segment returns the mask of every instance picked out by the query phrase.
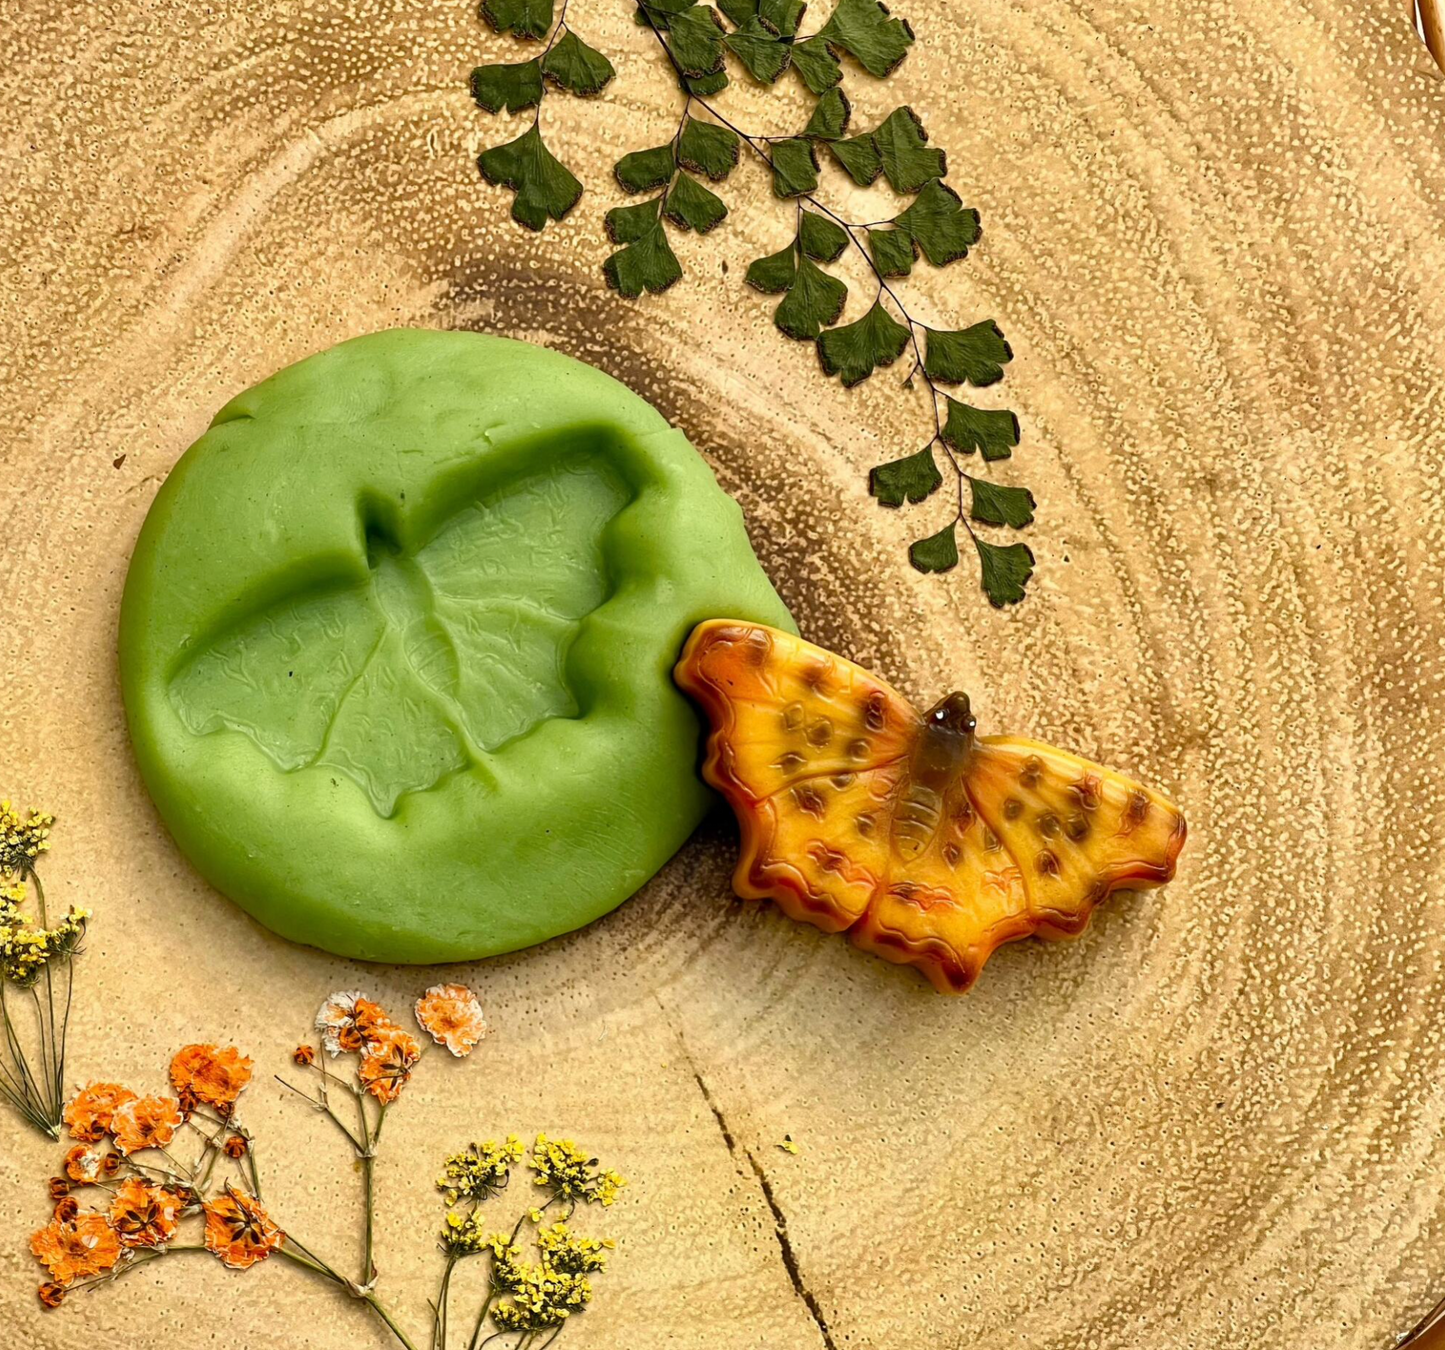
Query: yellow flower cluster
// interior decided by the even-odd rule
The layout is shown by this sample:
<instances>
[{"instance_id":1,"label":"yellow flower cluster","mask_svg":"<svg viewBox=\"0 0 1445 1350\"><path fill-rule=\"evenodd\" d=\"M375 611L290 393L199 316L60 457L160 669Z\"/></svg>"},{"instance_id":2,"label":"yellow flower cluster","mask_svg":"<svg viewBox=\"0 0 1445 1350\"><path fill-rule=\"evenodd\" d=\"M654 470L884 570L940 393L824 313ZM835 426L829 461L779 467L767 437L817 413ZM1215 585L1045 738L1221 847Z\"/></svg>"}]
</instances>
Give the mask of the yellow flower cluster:
<instances>
[{"instance_id":1,"label":"yellow flower cluster","mask_svg":"<svg viewBox=\"0 0 1445 1350\"><path fill-rule=\"evenodd\" d=\"M559 1222L539 1231L535 1239L545 1264L557 1271L568 1274L584 1274L605 1271L607 1262L607 1251L616 1246L612 1239L597 1239L573 1233L565 1222Z\"/></svg>"},{"instance_id":2,"label":"yellow flower cluster","mask_svg":"<svg viewBox=\"0 0 1445 1350\"><path fill-rule=\"evenodd\" d=\"M442 1176L437 1179L437 1187L444 1191L446 1203L452 1207L464 1199L481 1203L506 1186L509 1179L511 1166L524 1157L524 1147L517 1137L510 1136L501 1144L489 1140L481 1144L471 1143L467 1149L445 1158Z\"/></svg>"},{"instance_id":3,"label":"yellow flower cluster","mask_svg":"<svg viewBox=\"0 0 1445 1350\"><path fill-rule=\"evenodd\" d=\"M55 927L47 929L31 926L19 910L24 897L24 886L13 886L0 891L0 978L22 987L32 987L50 960L72 954L83 936L89 911L73 908Z\"/></svg>"},{"instance_id":4,"label":"yellow flower cluster","mask_svg":"<svg viewBox=\"0 0 1445 1350\"><path fill-rule=\"evenodd\" d=\"M590 1158L570 1140L554 1141L540 1133L536 1139L530 1164L536 1185L547 1187L555 1195L573 1203L599 1203L605 1206L611 1205L626 1182L621 1176L611 1170L599 1169L597 1158Z\"/></svg>"},{"instance_id":5,"label":"yellow flower cluster","mask_svg":"<svg viewBox=\"0 0 1445 1350\"><path fill-rule=\"evenodd\" d=\"M532 1263L524 1261L517 1245L503 1235L493 1234L488 1244L494 1253L492 1280L495 1287L509 1295L492 1310L493 1320L501 1330L510 1332L539 1330L559 1326L591 1301L593 1289L584 1273L561 1270L547 1261Z\"/></svg>"},{"instance_id":6,"label":"yellow flower cluster","mask_svg":"<svg viewBox=\"0 0 1445 1350\"><path fill-rule=\"evenodd\" d=\"M32 867L39 853L48 849L48 836L55 817L32 809L24 819L14 808L9 800L0 801L0 875L21 875Z\"/></svg>"},{"instance_id":7,"label":"yellow flower cluster","mask_svg":"<svg viewBox=\"0 0 1445 1350\"><path fill-rule=\"evenodd\" d=\"M494 1247L491 1235L487 1235L480 1210L463 1213L457 1210L450 1210L446 1215L443 1242L450 1251L458 1255L473 1255Z\"/></svg>"}]
</instances>

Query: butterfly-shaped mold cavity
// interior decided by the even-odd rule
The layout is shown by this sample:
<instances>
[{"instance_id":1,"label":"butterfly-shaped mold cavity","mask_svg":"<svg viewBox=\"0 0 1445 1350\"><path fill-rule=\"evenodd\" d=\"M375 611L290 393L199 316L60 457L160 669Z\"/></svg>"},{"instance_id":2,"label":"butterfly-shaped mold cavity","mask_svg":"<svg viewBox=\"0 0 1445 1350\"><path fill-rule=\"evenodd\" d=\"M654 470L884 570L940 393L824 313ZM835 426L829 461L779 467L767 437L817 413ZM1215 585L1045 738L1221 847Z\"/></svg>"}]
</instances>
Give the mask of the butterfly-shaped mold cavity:
<instances>
[{"instance_id":1,"label":"butterfly-shaped mold cavity","mask_svg":"<svg viewBox=\"0 0 1445 1350\"><path fill-rule=\"evenodd\" d=\"M579 703L566 675L566 655L582 619L608 596L602 532L631 496L626 483L598 456L563 457L492 488L447 516L420 547L408 549L375 501L361 499L357 524L368 572L361 581L302 586L235 621L189 651L170 679L170 700L182 723L198 736L225 729L243 732L283 771L328 765L356 782L380 816L390 816L403 793L427 789L458 768L486 763L487 756L548 718L575 716Z\"/></svg>"}]
</instances>

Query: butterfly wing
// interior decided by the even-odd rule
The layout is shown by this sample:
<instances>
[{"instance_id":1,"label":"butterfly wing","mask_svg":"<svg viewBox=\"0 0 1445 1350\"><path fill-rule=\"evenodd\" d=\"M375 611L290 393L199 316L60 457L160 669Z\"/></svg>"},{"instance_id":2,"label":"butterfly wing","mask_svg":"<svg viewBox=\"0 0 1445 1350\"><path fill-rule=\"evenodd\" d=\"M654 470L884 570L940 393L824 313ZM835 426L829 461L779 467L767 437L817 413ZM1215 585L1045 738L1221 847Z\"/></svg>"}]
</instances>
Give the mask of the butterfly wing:
<instances>
[{"instance_id":1,"label":"butterfly wing","mask_svg":"<svg viewBox=\"0 0 1445 1350\"><path fill-rule=\"evenodd\" d=\"M704 707L713 725L702 774L734 807L742 832L742 850L733 885L745 898L774 898L786 914L832 932L847 928L863 914L888 869L891 803L904 774L918 719L913 707L896 691L856 665L789 634L759 625L715 619L694 629L675 672L678 684Z\"/></svg>"},{"instance_id":2,"label":"butterfly wing","mask_svg":"<svg viewBox=\"0 0 1445 1350\"><path fill-rule=\"evenodd\" d=\"M887 883L851 935L856 944L888 959L919 966L940 992L960 992L969 987L997 946L1031 935L1058 939L1082 933L1095 907L1116 889L1156 885L1170 880L1186 835L1183 817L1166 798L1117 772L1035 741L1002 736L977 739L947 792L939 830L919 856L906 861L897 855Z\"/></svg>"},{"instance_id":3,"label":"butterfly wing","mask_svg":"<svg viewBox=\"0 0 1445 1350\"><path fill-rule=\"evenodd\" d=\"M1186 836L1185 818L1163 795L1118 772L1047 745L1020 737L980 737L967 779L967 788L978 810L1020 868L1029 897L1029 908L1042 936L1071 936L1083 930L1094 907L1116 889L1154 886L1171 880Z\"/></svg>"}]
</instances>

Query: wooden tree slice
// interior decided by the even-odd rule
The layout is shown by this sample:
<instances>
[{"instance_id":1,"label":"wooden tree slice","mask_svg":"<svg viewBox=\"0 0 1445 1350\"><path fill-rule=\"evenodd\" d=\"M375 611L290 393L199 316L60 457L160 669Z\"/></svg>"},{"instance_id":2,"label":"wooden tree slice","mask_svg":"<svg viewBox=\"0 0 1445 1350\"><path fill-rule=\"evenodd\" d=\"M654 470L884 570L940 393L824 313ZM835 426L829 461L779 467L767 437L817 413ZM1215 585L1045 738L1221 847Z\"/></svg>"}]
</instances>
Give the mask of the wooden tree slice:
<instances>
[{"instance_id":1,"label":"wooden tree slice","mask_svg":"<svg viewBox=\"0 0 1445 1350\"><path fill-rule=\"evenodd\" d=\"M714 232L677 238L683 281L636 304L606 288L601 213L625 200L610 173L623 151L668 141L679 107L629 3L572 0L569 16L619 73L596 100L548 99L541 120L587 189L574 215L537 236L519 230L474 160L527 125L478 112L465 85L471 66L520 50L482 28L471 0L28 2L0 22L6 188L0 218L0 424L4 429L0 792L58 813L47 891L96 911L78 976L71 1073L160 1092L170 1054L187 1041L237 1041L257 1062L246 1114L277 1220L352 1269L359 1211L334 1131L267 1087L330 990L362 987L399 1017L433 977L473 983L495 1032L467 1064L427 1062L385 1128L377 1257L388 1302L421 1323L439 1272L437 1165L469 1140L538 1129L576 1138L633 1181L596 1232L620 1239L614 1270L557 1350L867 1350L1015 1346L1046 1350L1381 1350L1445 1293L1445 123L1445 82L1424 61L1401 4L892 0L919 40L889 84L847 75L859 126L914 106L984 230L968 261L905 283L937 323L997 320L1015 352L1006 380L977 403L1017 411L1023 435L1005 476L1037 497L1032 597L1002 614L984 603L966 572L920 576L905 547L940 524L941 500L886 510L866 495L869 468L919 448L929 419L895 366L849 392L819 376L814 353L778 334L744 270L788 242L793 216L754 167L717 186L731 213ZM717 815L640 895L592 927L532 951L431 975L359 965L286 944L216 899L167 840L130 756L116 683L115 620L128 557L156 487L217 406L279 366L355 334L404 323L480 329L546 343L618 376L687 432L743 507L759 556L809 638L877 670L920 706L952 687L968 691L980 721L1062 745L1164 788L1190 819L1191 843L1169 888L1110 900L1078 943L1015 943L962 1000L730 894L737 836ZM287 1268L232 1275L200 1256L120 1281L41 1317L25 1237L44 1220L59 1150L0 1125L0 1273L16 1344L136 1349L165 1341L382 1350L385 1334ZM737 114L766 132L800 127L809 105L790 73L775 100L739 82ZM850 320L872 292L851 273ZM827 192L855 191L826 165Z\"/></svg>"}]
</instances>

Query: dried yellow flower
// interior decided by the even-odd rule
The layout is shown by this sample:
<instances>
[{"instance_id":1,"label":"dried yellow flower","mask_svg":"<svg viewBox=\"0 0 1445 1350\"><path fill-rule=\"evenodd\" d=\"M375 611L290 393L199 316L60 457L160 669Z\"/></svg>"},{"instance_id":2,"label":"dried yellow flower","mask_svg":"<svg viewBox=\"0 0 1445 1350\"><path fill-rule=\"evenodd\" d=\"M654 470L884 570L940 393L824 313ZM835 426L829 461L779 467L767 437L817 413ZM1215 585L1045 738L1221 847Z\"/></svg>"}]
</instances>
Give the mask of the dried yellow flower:
<instances>
[{"instance_id":1,"label":"dried yellow flower","mask_svg":"<svg viewBox=\"0 0 1445 1350\"><path fill-rule=\"evenodd\" d=\"M547 1262L531 1263L521 1260L517 1246L504 1236L494 1234L490 1244L494 1253L492 1280L494 1287L509 1295L492 1310L493 1321L502 1331L534 1331L558 1326L589 1303L593 1292L591 1284L584 1274L558 1269Z\"/></svg>"},{"instance_id":2,"label":"dried yellow flower","mask_svg":"<svg viewBox=\"0 0 1445 1350\"><path fill-rule=\"evenodd\" d=\"M568 1274L586 1274L605 1270L610 1242L572 1233L566 1222L558 1222L539 1231L536 1240L545 1264L560 1272Z\"/></svg>"},{"instance_id":3,"label":"dried yellow flower","mask_svg":"<svg viewBox=\"0 0 1445 1350\"><path fill-rule=\"evenodd\" d=\"M481 1144L473 1143L464 1150L444 1159L443 1171L436 1184L444 1193L448 1206L467 1200L480 1203L504 1188L509 1181L511 1165L523 1159L525 1148L516 1136L509 1136L500 1145L491 1139Z\"/></svg>"},{"instance_id":4,"label":"dried yellow flower","mask_svg":"<svg viewBox=\"0 0 1445 1350\"><path fill-rule=\"evenodd\" d=\"M84 933L89 911L73 909L55 926L49 929L33 927L24 920L17 907L7 902L0 902L0 978L23 988L33 987L50 960L73 955Z\"/></svg>"},{"instance_id":5,"label":"dried yellow flower","mask_svg":"<svg viewBox=\"0 0 1445 1350\"><path fill-rule=\"evenodd\" d=\"M442 1240L445 1247L458 1256L476 1254L492 1248L491 1237L485 1230L480 1212L476 1210L466 1213L452 1209L446 1216Z\"/></svg>"},{"instance_id":6,"label":"dried yellow flower","mask_svg":"<svg viewBox=\"0 0 1445 1350\"><path fill-rule=\"evenodd\" d=\"M533 1171L535 1184L548 1188L555 1196L573 1203L599 1203L605 1206L611 1205L626 1182L618 1173L598 1167L598 1158L590 1157L571 1140L553 1141L544 1134L538 1134L529 1165Z\"/></svg>"},{"instance_id":7,"label":"dried yellow flower","mask_svg":"<svg viewBox=\"0 0 1445 1350\"><path fill-rule=\"evenodd\" d=\"M19 876L32 869L38 854L48 849L48 836L55 819L52 815L32 809L23 819L9 801L0 801L0 875Z\"/></svg>"}]
</instances>

